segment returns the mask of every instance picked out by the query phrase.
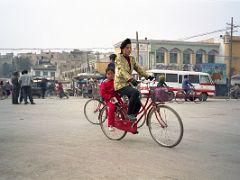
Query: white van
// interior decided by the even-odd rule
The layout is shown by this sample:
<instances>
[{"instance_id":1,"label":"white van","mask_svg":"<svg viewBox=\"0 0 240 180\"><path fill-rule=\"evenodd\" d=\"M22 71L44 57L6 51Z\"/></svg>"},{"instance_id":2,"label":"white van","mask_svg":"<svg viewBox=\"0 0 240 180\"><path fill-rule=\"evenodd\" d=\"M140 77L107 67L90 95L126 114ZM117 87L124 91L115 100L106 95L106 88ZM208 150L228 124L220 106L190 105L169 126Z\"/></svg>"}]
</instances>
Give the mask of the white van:
<instances>
[{"instance_id":1,"label":"white van","mask_svg":"<svg viewBox=\"0 0 240 180\"><path fill-rule=\"evenodd\" d=\"M194 86L196 91L203 94L203 100L206 101L208 97L216 96L215 95L215 85L212 80L209 74L207 73L198 72L190 71L184 71L166 70L162 70L156 69L154 70L148 70L147 73L154 76L156 80L156 82L149 85L151 87L156 87L159 80L160 76L164 76L166 84L170 87L169 91L174 93L175 95L177 91L183 90L182 89L182 81L184 77L184 75L188 75L189 76L189 80ZM142 94L147 94L149 89L148 85L144 84L146 83L141 83L140 88Z\"/></svg>"}]
</instances>

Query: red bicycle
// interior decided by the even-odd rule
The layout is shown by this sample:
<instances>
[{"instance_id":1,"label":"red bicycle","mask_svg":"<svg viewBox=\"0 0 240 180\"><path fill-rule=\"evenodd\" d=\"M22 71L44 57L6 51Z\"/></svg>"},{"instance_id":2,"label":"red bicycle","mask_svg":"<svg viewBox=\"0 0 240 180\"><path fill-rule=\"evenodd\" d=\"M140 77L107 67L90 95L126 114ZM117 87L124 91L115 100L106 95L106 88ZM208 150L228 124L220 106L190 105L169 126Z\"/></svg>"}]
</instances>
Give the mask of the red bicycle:
<instances>
[{"instance_id":1,"label":"red bicycle","mask_svg":"<svg viewBox=\"0 0 240 180\"><path fill-rule=\"evenodd\" d=\"M128 106L128 101L122 101L120 97L119 100L116 104L114 126L116 131L109 131L107 122L108 108L109 107L105 106L101 109L99 116L99 120L101 128L105 136L111 140L120 140L124 138L129 131L134 134L138 134L138 129L146 123L152 138L156 142L161 146L171 148L177 145L181 142L183 135L183 124L181 119L177 112L173 109L162 102L156 102L153 96L154 89L150 89L145 103L142 102L142 106L140 111L137 115L139 116L135 122L129 121L126 117Z\"/></svg>"}]
</instances>

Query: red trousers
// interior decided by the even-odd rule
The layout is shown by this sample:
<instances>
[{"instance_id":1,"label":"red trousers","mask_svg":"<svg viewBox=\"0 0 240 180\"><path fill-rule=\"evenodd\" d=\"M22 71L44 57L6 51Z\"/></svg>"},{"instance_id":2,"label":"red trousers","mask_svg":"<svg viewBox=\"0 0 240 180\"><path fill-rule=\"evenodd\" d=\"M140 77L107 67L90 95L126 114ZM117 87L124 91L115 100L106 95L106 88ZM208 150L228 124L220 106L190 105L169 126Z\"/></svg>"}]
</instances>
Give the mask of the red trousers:
<instances>
[{"instance_id":1,"label":"red trousers","mask_svg":"<svg viewBox=\"0 0 240 180\"><path fill-rule=\"evenodd\" d=\"M108 111L108 126L114 126L115 111L115 106L117 106L109 101L108 103L107 101Z\"/></svg>"}]
</instances>

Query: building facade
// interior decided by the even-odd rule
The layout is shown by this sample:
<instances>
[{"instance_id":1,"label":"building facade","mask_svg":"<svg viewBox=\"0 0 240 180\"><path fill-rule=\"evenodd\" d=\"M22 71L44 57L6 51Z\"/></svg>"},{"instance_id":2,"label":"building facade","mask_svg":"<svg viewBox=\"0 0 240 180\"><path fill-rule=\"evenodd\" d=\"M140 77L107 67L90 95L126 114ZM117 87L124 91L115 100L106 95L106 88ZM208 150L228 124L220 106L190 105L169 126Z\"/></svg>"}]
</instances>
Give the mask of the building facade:
<instances>
[{"instance_id":1,"label":"building facade","mask_svg":"<svg viewBox=\"0 0 240 180\"><path fill-rule=\"evenodd\" d=\"M194 65L198 64L209 63L219 63L219 55L220 43L195 42L179 41L154 40L139 40L139 62L143 67L145 69L164 69L187 70L194 70ZM132 55L136 57L137 52L136 49L136 40L132 39ZM118 53L121 51L119 49L121 42L120 42L115 45L115 52Z\"/></svg>"}]
</instances>

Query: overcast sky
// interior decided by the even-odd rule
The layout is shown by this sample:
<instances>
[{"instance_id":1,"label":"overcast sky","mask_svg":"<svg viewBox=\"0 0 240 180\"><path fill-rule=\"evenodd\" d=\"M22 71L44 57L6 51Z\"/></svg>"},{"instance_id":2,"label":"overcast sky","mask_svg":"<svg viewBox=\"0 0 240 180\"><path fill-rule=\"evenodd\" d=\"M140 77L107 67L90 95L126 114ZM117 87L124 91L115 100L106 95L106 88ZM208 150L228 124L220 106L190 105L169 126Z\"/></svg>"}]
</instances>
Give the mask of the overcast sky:
<instances>
[{"instance_id":1,"label":"overcast sky","mask_svg":"<svg viewBox=\"0 0 240 180\"><path fill-rule=\"evenodd\" d=\"M140 38L174 40L194 35L221 29L226 27L226 23L230 22L230 18L233 17L236 24L240 25L240 1L232 1L227 0L223 1L209 0L191 0L185 1L175 0L168 0L164 1L160 0L0 0L0 48L82 48L111 47L116 43L128 37L134 38L137 29ZM234 34L240 35L240 27L238 32ZM213 34L212 36L219 36L219 34Z\"/></svg>"}]
</instances>

